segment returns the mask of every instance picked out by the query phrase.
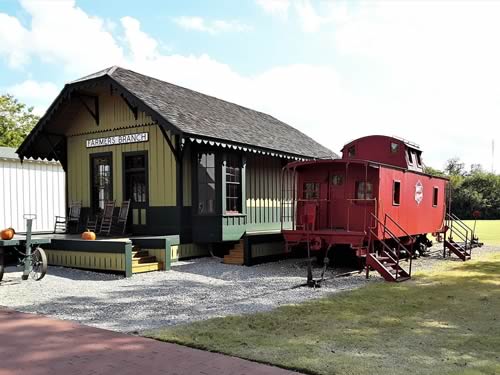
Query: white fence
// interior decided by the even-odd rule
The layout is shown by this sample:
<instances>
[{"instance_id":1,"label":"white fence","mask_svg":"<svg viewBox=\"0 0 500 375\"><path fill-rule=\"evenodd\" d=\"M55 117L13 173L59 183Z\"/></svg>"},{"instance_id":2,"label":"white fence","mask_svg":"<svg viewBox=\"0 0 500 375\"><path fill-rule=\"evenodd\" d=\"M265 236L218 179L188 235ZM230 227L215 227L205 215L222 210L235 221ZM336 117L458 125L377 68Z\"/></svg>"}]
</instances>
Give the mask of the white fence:
<instances>
[{"instance_id":1,"label":"white fence","mask_svg":"<svg viewBox=\"0 0 500 375\"><path fill-rule=\"evenodd\" d=\"M36 214L36 219L33 223L33 231L40 232L53 231L55 218L56 215L65 216L65 174L59 163L43 161L25 160L22 164L19 160L0 157L0 229L12 227L18 232L26 232L26 225L23 214Z\"/></svg>"}]
</instances>

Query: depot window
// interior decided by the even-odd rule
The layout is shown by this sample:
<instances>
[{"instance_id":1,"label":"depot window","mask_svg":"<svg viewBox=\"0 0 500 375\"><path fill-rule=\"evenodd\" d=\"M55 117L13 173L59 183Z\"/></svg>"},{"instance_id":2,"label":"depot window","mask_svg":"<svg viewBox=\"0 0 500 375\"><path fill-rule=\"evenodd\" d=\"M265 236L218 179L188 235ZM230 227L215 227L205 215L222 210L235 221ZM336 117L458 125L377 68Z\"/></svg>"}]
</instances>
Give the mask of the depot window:
<instances>
[{"instance_id":1,"label":"depot window","mask_svg":"<svg viewBox=\"0 0 500 375\"><path fill-rule=\"evenodd\" d=\"M319 183L311 182L305 182L303 188L303 199L309 199L307 200L314 199L318 199L319 197Z\"/></svg>"},{"instance_id":2,"label":"depot window","mask_svg":"<svg viewBox=\"0 0 500 375\"><path fill-rule=\"evenodd\" d=\"M438 187L434 187L433 190L433 207L437 207L438 203Z\"/></svg>"},{"instance_id":3,"label":"depot window","mask_svg":"<svg viewBox=\"0 0 500 375\"><path fill-rule=\"evenodd\" d=\"M373 197L373 184L369 182L363 181L357 181L355 185L356 195L356 199L372 199Z\"/></svg>"},{"instance_id":4,"label":"depot window","mask_svg":"<svg viewBox=\"0 0 500 375\"><path fill-rule=\"evenodd\" d=\"M242 194L241 185L241 157L234 155L228 155L226 161L225 175L226 193L226 213L240 213L241 211Z\"/></svg>"},{"instance_id":5,"label":"depot window","mask_svg":"<svg viewBox=\"0 0 500 375\"><path fill-rule=\"evenodd\" d=\"M401 182L399 181L394 181L393 184L393 205L400 205L401 187Z\"/></svg>"},{"instance_id":6,"label":"depot window","mask_svg":"<svg viewBox=\"0 0 500 375\"><path fill-rule=\"evenodd\" d=\"M198 158L198 214L211 214L215 213L215 157L214 153L198 153Z\"/></svg>"}]
</instances>

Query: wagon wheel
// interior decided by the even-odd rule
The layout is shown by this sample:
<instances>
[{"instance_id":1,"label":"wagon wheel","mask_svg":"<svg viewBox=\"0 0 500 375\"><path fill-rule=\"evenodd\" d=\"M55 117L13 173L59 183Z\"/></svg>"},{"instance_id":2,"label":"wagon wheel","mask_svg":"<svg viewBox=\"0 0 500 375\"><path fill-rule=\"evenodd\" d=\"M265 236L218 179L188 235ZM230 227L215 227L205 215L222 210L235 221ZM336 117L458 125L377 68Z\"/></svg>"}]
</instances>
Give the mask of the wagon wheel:
<instances>
[{"instance_id":1,"label":"wagon wheel","mask_svg":"<svg viewBox=\"0 0 500 375\"><path fill-rule=\"evenodd\" d=\"M37 281L41 280L45 275L47 271L47 258L45 252L41 247L36 248L31 257L31 269L30 274L31 278Z\"/></svg>"},{"instance_id":2,"label":"wagon wheel","mask_svg":"<svg viewBox=\"0 0 500 375\"><path fill-rule=\"evenodd\" d=\"M0 282L2 281L4 273L4 263L2 257L2 255L0 255Z\"/></svg>"}]
</instances>

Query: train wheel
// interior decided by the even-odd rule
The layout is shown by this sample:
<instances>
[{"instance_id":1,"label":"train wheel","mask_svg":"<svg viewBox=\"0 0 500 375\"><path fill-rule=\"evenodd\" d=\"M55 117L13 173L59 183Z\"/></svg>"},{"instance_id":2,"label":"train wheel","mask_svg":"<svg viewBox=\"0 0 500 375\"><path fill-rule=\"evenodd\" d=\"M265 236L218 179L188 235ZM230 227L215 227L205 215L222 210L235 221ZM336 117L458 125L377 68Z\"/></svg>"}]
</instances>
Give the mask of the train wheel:
<instances>
[{"instance_id":1,"label":"train wheel","mask_svg":"<svg viewBox=\"0 0 500 375\"><path fill-rule=\"evenodd\" d=\"M33 253L31 259L31 270L30 274L31 278L37 281L41 280L45 275L47 271L47 258L44 250L38 247Z\"/></svg>"}]
</instances>

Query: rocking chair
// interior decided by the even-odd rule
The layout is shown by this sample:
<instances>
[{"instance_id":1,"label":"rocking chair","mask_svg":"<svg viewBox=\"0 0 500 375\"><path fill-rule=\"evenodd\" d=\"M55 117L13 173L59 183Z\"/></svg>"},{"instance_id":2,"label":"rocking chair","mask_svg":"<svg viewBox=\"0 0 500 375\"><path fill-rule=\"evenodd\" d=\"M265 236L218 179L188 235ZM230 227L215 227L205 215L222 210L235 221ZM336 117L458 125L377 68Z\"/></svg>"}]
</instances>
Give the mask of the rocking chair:
<instances>
[{"instance_id":1,"label":"rocking chair","mask_svg":"<svg viewBox=\"0 0 500 375\"><path fill-rule=\"evenodd\" d=\"M113 233L123 235L125 234L128 216L131 202L131 200L127 200L129 201L123 201L121 206L117 217L114 217Z\"/></svg>"},{"instance_id":2,"label":"rocking chair","mask_svg":"<svg viewBox=\"0 0 500 375\"><path fill-rule=\"evenodd\" d=\"M88 217L86 227L87 229L96 233L102 233L103 231L107 234L109 234L110 227L114 209L115 205L115 201L106 201L102 213L94 216Z\"/></svg>"},{"instance_id":3,"label":"rocking chair","mask_svg":"<svg viewBox=\"0 0 500 375\"><path fill-rule=\"evenodd\" d=\"M69 206L69 211L67 217L60 216L56 216L55 218L54 233L68 233L70 229L70 224L75 224L76 228L76 231L78 231L80 222L80 216L82 205L82 201L78 202L71 202Z\"/></svg>"},{"instance_id":4,"label":"rocking chair","mask_svg":"<svg viewBox=\"0 0 500 375\"><path fill-rule=\"evenodd\" d=\"M109 235L111 230L113 218L113 214L115 206L115 201L108 201L105 205L101 221L99 233Z\"/></svg>"}]
</instances>

